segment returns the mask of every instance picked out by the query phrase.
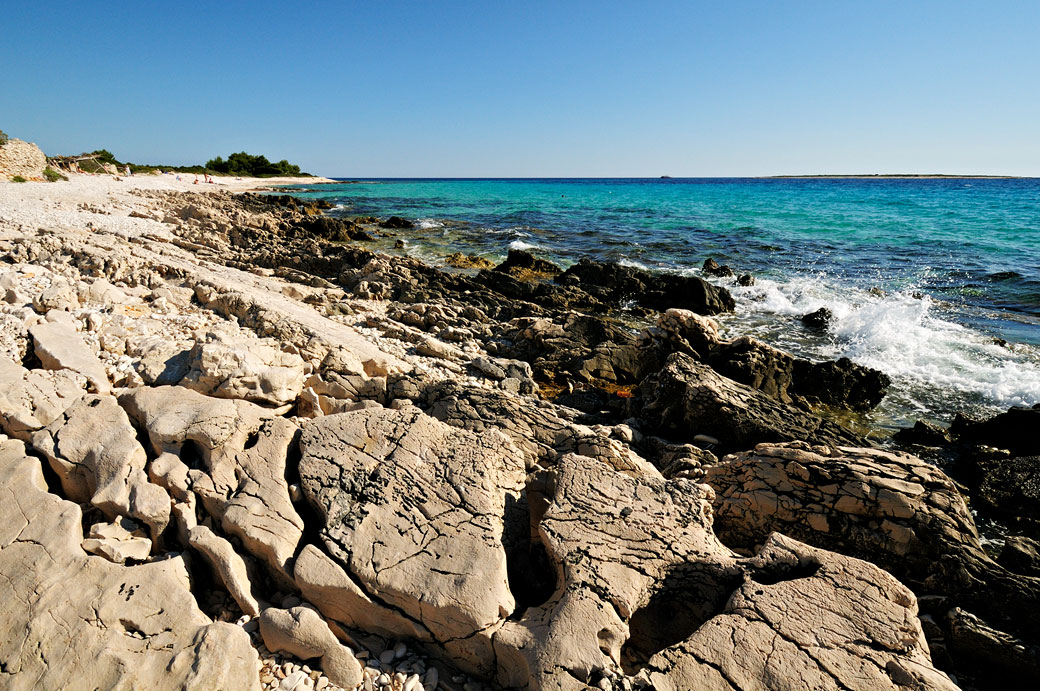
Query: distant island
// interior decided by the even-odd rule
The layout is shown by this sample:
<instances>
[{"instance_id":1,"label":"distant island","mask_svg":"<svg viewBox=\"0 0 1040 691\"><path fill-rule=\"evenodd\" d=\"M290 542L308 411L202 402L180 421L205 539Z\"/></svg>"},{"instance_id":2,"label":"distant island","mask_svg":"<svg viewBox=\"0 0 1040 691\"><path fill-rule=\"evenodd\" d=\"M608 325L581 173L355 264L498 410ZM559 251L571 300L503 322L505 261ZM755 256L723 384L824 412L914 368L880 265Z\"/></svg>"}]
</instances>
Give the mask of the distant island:
<instances>
[{"instance_id":1,"label":"distant island","mask_svg":"<svg viewBox=\"0 0 1040 691\"><path fill-rule=\"evenodd\" d=\"M1019 179L1023 176L998 175L944 174L812 174L804 175L784 175L762 176L761 177L771 179L900 179Z\"/></svg>"}]
</instances>

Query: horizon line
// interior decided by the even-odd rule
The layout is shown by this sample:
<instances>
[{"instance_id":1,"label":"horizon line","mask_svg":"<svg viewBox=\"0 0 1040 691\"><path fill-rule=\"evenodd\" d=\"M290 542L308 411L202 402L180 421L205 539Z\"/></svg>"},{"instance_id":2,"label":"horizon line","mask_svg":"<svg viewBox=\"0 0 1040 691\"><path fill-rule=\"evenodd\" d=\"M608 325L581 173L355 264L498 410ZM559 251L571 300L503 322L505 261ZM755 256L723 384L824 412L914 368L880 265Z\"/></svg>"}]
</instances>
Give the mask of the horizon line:
<instances>
[{"instance_id":1,"label":"horizon line","mask_svg":"<svg viewBox=\"0 0 1040 691\"><path fill-rule=\"evenodd\" d=\"M551 175L547 176L527 175L513 176L503 175L481 176L440 176L418 175L367 176L316 175L339 181L387 180L629 180L698 180L721 179L998 179L1002 180L1015 179L1040 179L1040 175L963 174L927 173L900 173L838 174L819 174L732 175L654 176L563 176Z\"/></svg>"}]
</instances>

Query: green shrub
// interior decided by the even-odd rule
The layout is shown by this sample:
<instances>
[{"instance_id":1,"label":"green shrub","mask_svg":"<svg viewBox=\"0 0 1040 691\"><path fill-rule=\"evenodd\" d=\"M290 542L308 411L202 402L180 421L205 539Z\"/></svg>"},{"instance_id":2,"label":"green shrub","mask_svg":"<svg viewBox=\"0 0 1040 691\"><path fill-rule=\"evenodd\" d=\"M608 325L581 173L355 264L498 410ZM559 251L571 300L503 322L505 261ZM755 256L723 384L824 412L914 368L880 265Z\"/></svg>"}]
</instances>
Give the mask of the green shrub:
<instances>
[{"instance_id":1,"label":"green shrub","mask_svg":"<svg viewBox=\"0 0 1040 691\"><path fill-rule=\"evenodd\" d=\"M8 135L1 130L0 131L0 146L2 146L6 144L9 140L9 139Z\"/></svg>"},{"instance_id":2,"label":"green shrub","mask_svg":"<svg viewBox=\"0 0 1040 691\"><path fill-rule=\"evenodd\" d=\"M55 170L49 167L46 167L43 172L44 177L50 182L55 182L59 180L68 180L67 176L66 176Z\"/></svg>"},{"instance_id":3,"label":"green shrub","mask_svg":"<svg viewBox=\"0 0 1040 691\"><path fill-rule=\"evenodd\" d=\"M302 173L299 166L291 164L285 159L272 164L264 155L255 156L244 152L230 154L226 162L221 156L206 162L206 168L223 174L247 177L305 176L309 174Z\"/></svg>"},{"instance_id":4,"label":"green shrub","mask_svg":"<svg viewBox=\"0 0 1040 691\"><path fill-rule=\"evenodd\" d=\"M28 182L28 180L22 176L18 175L11 177L11 182L18 183L23 183Z\"/></svg>"}]
</instances>

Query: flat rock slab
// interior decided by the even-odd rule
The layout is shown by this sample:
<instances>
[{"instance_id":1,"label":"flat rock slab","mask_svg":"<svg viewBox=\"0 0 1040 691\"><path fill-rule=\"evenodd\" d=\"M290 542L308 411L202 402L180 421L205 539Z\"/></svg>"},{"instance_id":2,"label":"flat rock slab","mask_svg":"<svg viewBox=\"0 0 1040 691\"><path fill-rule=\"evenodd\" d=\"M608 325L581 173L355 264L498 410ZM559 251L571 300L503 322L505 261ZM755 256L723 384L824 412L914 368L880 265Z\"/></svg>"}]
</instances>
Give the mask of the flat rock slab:
<instances>
[{"instance_id":1,"label":"flat rock slab","mask_svg":"<svg viewBox=\"0 0 1040 691\"><path fill-rule=\"evenodd\" d=\"M357 411L318 418L305 427L301 440L300 471L304 492L323 517L322 535L327 550L373 599L397 609L406 616L424 625L440 643L456 642L456 648L448 648L460 664L476 671L491 672L490 637L480 634L499 625L516 605L508 587L505 549L502 542L507 501L517 500L526 476L522 454L505 436L493 431L479 435L445 425L413 408L402 410Z\"/></svg>"},{"instance_id":2,"label":"flat rock slab","mask_svg":"<svg viewBox=\"0 0 1040 691\"><path fill-rule=\"evenodd\" d=\"M56 370L67 369L83 374L97 393L109 393L112 387L104 367L98 358L75 329L68 325L58 322L42 322L32 326L29 330L34 342L35 352L45 369Z\"/></svg>"},{"instance_id":3,"label":"flat rock slab","mask_svg":"<svg viewBox=\"0 0 1040 691\"><path fill-rule=\"evenodd\" d=\"M48 492L39 460L26 455L21 441L0 441L0 527L0 598L0 685L7 689L74 688L103 689L258 689L257 657L244 630L229 624L214 623L200 611L189 588L188 569L182 556L129 567L84 553L81 508Z\"/></svg>"}]
</instances>

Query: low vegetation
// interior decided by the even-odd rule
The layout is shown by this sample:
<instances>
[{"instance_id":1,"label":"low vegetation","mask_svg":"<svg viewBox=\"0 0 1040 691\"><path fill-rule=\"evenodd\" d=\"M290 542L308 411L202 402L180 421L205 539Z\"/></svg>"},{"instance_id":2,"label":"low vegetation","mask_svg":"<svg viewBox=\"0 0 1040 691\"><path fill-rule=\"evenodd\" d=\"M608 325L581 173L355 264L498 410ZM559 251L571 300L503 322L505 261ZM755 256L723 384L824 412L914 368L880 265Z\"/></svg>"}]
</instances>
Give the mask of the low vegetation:
<instances>
[{"instance_id":1,"label":"low vegetation","mask_svg":"<svg viewBox=\"0 0 1040 691\"><path fill-rule=\"evenodd\" d=\"M16 175L11 178L11 182L18 183L23 183L28 182L28 180L22 176L20 175Z\"/></svg>"},{"instance_id":2,"label":"low vegetation","mask_svg":"<svg viewBox=\"0 0 1040 691\"><path fill-rule=\"evenodd\" d=\"M9 140L9 136L1 130L0 131L0 146L1 146L5 145L8 141Z\"/></svg>"},{"instance_id":3,"label":"low vegetation","mask_svg":"<svg viewBox=\"0 0 1040 691\"><path fill-rule=\"evenodd\" d=\"M275 163L270 162L265 156L261 155L254 156L244 152L230 154L226 162L221 156L206 162L206 168L223 174L250 177L301 176L307 176L308 174L301 172L300 166L291 164L284 159Z\"/></svg>"},{"instance_id":4,"label":"low vegetation","mask_svg":"<svg viewBox=\"0 0 1040 691\"><path fill-rule=\"evenodd\" d=\"M92 173L105 172L105 166L113 166L121 173L127 166L132 173L151 173L160 171L189 174L231 175L245 177L278 177L282 176L303 177L311 177L308 173L302 172L299 166L290 163L286 160L272 162L262 155L252 155L245 152L233 153L226 160L219 156L210 160L204 165L179 166L156 164L141 164L120 161L108 150L102 149L81 155L94 157L76 162L81 171Z\"/></svg>"},{"instance_id":5,"label":"low vegetation","mask_svg":"<svg viewBox=\"0 0 1040 691\"><path fill-rule=\"evenodd\" d=\"M43 176L50 182L56 182L59 180L63 180L67 181L68 177L52 168L48 167L43 170Z\"/></svg>"}]
</instances>

